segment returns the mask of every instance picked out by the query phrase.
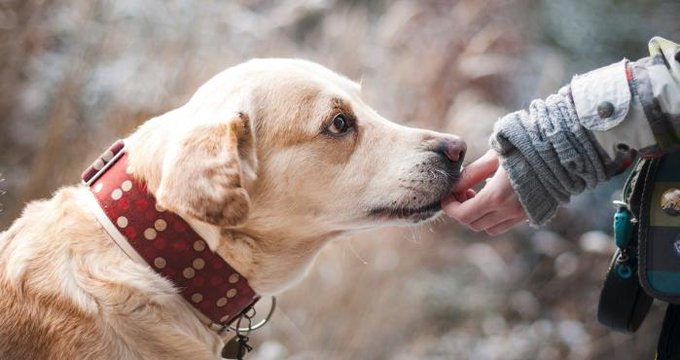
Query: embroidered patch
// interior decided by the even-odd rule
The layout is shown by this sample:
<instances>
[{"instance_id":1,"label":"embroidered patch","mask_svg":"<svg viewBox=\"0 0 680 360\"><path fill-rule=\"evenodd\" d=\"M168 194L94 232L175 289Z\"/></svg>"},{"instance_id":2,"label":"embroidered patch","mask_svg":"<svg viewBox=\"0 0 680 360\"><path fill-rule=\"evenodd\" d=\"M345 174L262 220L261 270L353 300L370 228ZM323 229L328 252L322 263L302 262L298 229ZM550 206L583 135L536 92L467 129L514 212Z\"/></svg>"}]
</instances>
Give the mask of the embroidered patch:
<instances>
[{"instance_id":1,"label":"embroidered patch","mask_svg":"<svg viewBox=\"0 0 680 360\"><path fill-rule=\"evenodd\" d=\"M680 256L680 236L678 236L673 244L674 249L676 254L679 256Z\"/></svg>"},{"instance_id":2,"label":"embroidered patch","mask_svg":"<svg viewBox=\"0 0 680 360\"><path fill-rule=\"evenodd\" d=\"M680 189L676 188L672 188L665 191L661 196L660 202L660 206L663 212L667 214L672 216L676 216L680 215Z\"/></svg>"}]
</instances>

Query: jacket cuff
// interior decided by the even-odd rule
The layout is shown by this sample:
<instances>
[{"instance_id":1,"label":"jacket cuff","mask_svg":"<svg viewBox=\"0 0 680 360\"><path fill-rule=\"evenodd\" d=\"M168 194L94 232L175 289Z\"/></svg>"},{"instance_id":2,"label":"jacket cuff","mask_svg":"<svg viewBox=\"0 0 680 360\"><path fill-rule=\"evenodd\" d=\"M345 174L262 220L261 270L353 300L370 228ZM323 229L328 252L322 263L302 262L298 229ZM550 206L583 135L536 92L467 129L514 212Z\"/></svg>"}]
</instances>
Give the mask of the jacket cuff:
<instances>
[{"instance_id":1,"label":"jacket cuff","mask_svg":"<svg viewBox=\"0 0 680 360\"><path fill-rule=\"evenodd\" d=\"M643 155L654 149L656 140L648 123L637 93L633 87L633 68L627 59L574 77L571 82L572 97L580 124L591 132L602 148L611 159L616 159L621 148L630 148L638 150Z\"/></svg>"},{"instance_id":2,"label":"jacket cuff","mask_svg":"<svg viewBox=\"0 0 680 360\"><path fill-rule=\"evenodd\" d=\"M532 226L541 226L548 222L556 213L559 204L557 200L550 195L550 193L539 180L538 176L531 167L524 156L514 149L513 151L503 154L501 158L501 164L507 173L509 177L511 184L519 199L527 215Z\"/></svg>"},{"instance_id":3,"label":"jacket cuff","mask_svg":"<svg viewBox=\"0 0 680 360\"><path fill-rule=\"evenodd\" d=\"M573 100L581 125L592 131L606 131L620 124L625 118L628 113L632 96L626 69L628 61L625 59L619 62L594 70L585 74L575 76L571 82L571 88Z\"/></svg>"}]
</instances>

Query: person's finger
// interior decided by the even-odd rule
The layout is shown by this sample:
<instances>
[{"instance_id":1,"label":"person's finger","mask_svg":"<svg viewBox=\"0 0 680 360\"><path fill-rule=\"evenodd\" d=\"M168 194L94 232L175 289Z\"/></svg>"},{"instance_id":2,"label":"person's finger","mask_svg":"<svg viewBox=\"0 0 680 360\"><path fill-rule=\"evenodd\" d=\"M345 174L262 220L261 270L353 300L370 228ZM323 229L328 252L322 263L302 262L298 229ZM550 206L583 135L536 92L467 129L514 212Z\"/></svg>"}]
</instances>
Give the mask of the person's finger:
<instances>
[{"instance_id":1,"label":"person's finger","mask_svg":"<svg viewBox=\"0 0 680 360\"><path fill-rule=\"evenodd\" d=\"M476 191L472 189L469 189L465 191L466 199L467 200L474 198L476 195Z\"/></svg>"},{"instance_id":2,"label":"person's finger","mask_svg":"<svg viewBox=\"0 0 680 360\"><path fill-rule=\"evenodd\" d=\"M476 231L480 231L488 229L500 224L518 217L517 214L512 214L502 210L500 211L493 211L467 225L472 229Z\"/></svg>"},{"instance_id":3,"label":"person's finger","mask_svg":"<svg viewBox=\"0 0 680 360\"><path fill-rule=\"evenodd\" d=\"M473 221L482 216L486 215L486 213L479 214L466 211L464 205L470 201L474 201L474 199L470 199L470 200L463 203L453 200L442 204L442 208L446 215L451 218L463 224L467 224Z\"/></svg>"},{"instance_id":4,"label":"person's finger","mask_svg":"<svg viewBox=\"0 0 680 360\"><path fill-rule=\"evenodd\" d=\"M494 210L494 208L487 206L488 200L485 198L488 196L482 196L484 189L472 198L464 202L452 201L445 201L442 203L442 207L445 213L450 217L466 225L473 222Z\"/></svg>"},{"instance_id":5,"label":"person's finger","mask_svg":"<svg viewBox=\"0 0 680 360\"><path fill-rule=\"evenodd\" d=\"M466 201L475 197L476 193L473 189L469 189L459 192L451 193L441 200L441 205L443 209L448 203L453 202L457 202L462 203Z\"/></svg>"},{"instance_id":6,"label":"person's finger","mask_svg":"<svg viewBox=\"0 0 680 360\"><path fill-rule=\"evenodd\" d=\"M472 189L467 189L466 191L458 192L454 193L449 196L449 198L452 197L457 201L462 203L472 198L476 195L476 192Z\"/></svg>"},{"instance_id":7,"label":"person's finger","mask_svg":"<svg viewBox=\"0 0 680 360\"><path fill-rule=\"evenodd\" d=\"M450 196L453 200L461 203L467 200L467 197L465 192L458 192L450 195Z\"/></svg>"},{"instance_id":8,"label":"person's finger","mask_svg":"<svg viewBox=\"0 0 680 360\"><path fill-rule=\"evenodd\" d=\"M498 167L499 162L498 159L498 155L494 150L490 150L478 159L466 166L460 174L460 178L453 188L452 192L459 192L471 188L484 180L494 173Z\"/></svg>"},{"instance_id":9,"label":"person's finger","mask_svg":"<svg viewBox=\"0 0 680 360\"><path fill-rule=\"evenodd\" d=\"M444 199L441 203L442 209L447 216L453 219L457 220L457 216L459 215L459 210L462 202L452 196Z\"/></svg>"},{"instance_id":10,"label":"person's finger","mask_svg":"<svg viewBox=\"0 0 680 360\"><path fill-rule=\"evenodd\" d=\"M521 216L523 217L511 219L496 225L488 229L486 229L486 233L491 236L496 236L506 232L512 228L516 226L526 222L526 216Z\"/></svg>"}]
</instances>

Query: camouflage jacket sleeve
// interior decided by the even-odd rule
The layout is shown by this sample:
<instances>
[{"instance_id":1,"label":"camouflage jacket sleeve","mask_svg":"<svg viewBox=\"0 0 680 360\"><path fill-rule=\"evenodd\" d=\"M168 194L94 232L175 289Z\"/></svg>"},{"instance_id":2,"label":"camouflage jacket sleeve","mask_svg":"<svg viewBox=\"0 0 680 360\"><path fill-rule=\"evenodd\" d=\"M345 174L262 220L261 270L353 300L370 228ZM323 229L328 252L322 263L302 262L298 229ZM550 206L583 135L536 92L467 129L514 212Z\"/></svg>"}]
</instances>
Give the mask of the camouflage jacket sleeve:
<instances>
[{"instance_id":1,"label":"camouflage jacket sleeve","mask_svg":"<svg viewBox=\"0 0 680 360\"><path fill-rule=\"evenodd\" d=\"M654 157L680 148L680 46L663 38L655 37L649 42L650 56L631 62L625 59L609 66L595 70L584 75L574 77L571 83L572 95L579 121L586 129L590 130L601 147L614 159L618 150L629 148L637 149L643 157Z\"/></svg>"}]
</instances>

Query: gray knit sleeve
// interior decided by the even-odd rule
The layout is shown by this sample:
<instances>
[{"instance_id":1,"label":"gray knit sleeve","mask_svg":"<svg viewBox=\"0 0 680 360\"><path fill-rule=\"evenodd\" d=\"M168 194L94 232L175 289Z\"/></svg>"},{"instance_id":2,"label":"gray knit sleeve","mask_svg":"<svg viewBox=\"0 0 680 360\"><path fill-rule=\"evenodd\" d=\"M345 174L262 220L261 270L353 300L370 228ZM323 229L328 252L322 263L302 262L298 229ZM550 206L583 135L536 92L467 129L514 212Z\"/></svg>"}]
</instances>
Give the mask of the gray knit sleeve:
<instances>
[{"instance_id":1,"label":"gray knit sleeve","mask_svg":"<svg viewBox=\"0 0 680 360\"><path fill-rule=\"evenodd\" d=\"M580 124L569 90L567 86L545 100L534 100L528 109L506 115L495 124L494 132L490 140L492 148L500 154L502 165L509 175L510 181L533 225L542 225L553 217L559 205L569 201L570 197L609 179L611 173L608 169L609 158L594 139L591 133Z\"/></svg>"}]
</instances>

